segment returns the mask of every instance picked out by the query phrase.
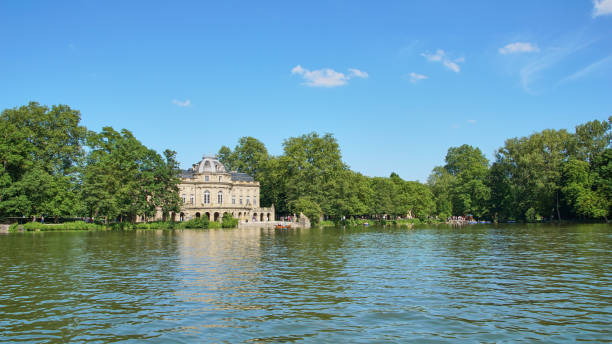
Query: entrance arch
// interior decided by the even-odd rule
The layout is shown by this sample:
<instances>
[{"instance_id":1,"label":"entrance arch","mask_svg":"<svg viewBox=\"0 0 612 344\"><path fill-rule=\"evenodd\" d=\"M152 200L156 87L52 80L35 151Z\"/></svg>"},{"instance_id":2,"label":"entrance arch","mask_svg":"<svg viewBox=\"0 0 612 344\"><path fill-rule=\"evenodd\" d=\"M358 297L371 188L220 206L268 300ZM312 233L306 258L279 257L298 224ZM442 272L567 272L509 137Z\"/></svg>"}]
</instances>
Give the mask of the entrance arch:
<instances>
[{"instance_id":1,"label":"entrance arch","mask_svg":"<svg viewBox=\"0 0 612 344\"><path fill-rule=\"evenodd\" d=\"M253 217L251 218L253 218L253 222L256 222L257 220L257 213L253 213Z\"/></svg>"},{"instance_id":2,"label":"entrance arch","mask_svg":"<svg viewBox=\"0 0 612 344\"><path fill-rule=\"evenodd\" d=\"M260 222L263 222L264 220L264 215L262 212L260 215Z\"/></svg>"},{"instance_id":3,"label":"entrance arch","mask_svg":"<svg viewBox=\"0 0 612 344\"><path fill-rule=\"evenodd\" d=\"M219 214L220 213L216 212L214 214L214 220L215 222L219 222Z\"/></svg>"},{"instance_id":4,"label":"entrance arch","mask_svg":"<svg viewBox=\"0 0 612 344\"><path fill-rule=\"evenodd\" d=\"M208 220L210 221L210 214L211 213L207 212L205 214Z\"/></svg>"},{"instance_id":5,"label":"entrance arch","mask_svg":"<svg viewBox=\"0 0 612 344\"><path fill-rule=\"evenodd\" d=\"M198 220L201 216L201 215L198 211L195 215L197 219L198 217Z\"/></svg>"},{"instance_id":6,"label":"entrance arch","mask_svg":"<svg viewBox=\"0 0 612 344\"><path fill-rule=\"evenodd\" d=\"M179 217L179 221L182 222L184 221L184 218L185 216L183 212L181 212Z\"/></svg>"},{"instance_id":7,"label":"entrance arch","mask_svg":"<svg viewBox=\"0 0 612 344\"><path fill-rule=\"evenodd\" d=\"M270 219L270 215L272 214L268 213L267 214L267 220L269 223Z\"/></svg>"}]
</instances>

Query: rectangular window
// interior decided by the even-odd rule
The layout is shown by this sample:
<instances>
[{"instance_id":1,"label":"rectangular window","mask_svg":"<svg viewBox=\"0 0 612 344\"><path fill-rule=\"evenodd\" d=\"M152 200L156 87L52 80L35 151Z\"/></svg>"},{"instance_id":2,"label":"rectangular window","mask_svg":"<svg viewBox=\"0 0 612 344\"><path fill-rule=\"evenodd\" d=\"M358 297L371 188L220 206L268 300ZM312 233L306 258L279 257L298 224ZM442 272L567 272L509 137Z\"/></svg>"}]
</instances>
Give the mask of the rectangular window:
<instances>
[{"instance_id":1,"label":"rectangular window","mask_svg":"<svg viewBox=\"0 0 612 344\"><path fill-rule=\"evenodd\" d=\"M253 205L256 205L257 203L255 195L253 198Z\"/></svg>"},{"instance_id":2,"label":"rectangular window","mask_svg":"<svg viewBox=\"0 0 612 344\"><path fill-rule=\"evenodd\" d=\"M219 182L223 181L222 180L222 176L219 176Z\"/></svg>"},{"instance_id":3,"label":"rectangular window","mask_svg":"<svg viewBox=\"0 0 612 344\"><path fill-rule=\"evenodd\" d=\"M194 204L194 196L192 193L190 196L190 203L193 204Z\"/></svg>"},{"instance_id":4,"label":"rectangular window","mask_svg":"<svg viewBox=\"0 0 612 344\"><path fill-rule=\"evenodd\" d=\"M236 202L236 201L235 197L232 197L232 204L235 204Z\"/></svg>"},{"instance_id":5,"label":"rectangular window","mask_svg":"<svg viewBox=\"0 0 612 344\"><path fill-rule=\"evenodd\" d=\"M186 196L184 195L180 196L182 197L182 201L184 205L186 202Z\"/></svg>"},{"instance_id":6,"label":"rectangular window","mask_svg":"<svg viewBox=\"0 0 612 344\"><path fill-rule=\"evenodd\" d=\"M209 182L207 181L209 181L209 176L205 176L205 181Z\"/></svg>"},{"instance_id":7,"label":"rectangular window","mask_svg":"<svg viewBox=\"0 0 612 344\"><path fill-rule=\"evenodd\" d=\"M247 196L246 199L246 203L247 205L250 204L250 196Z\"/></svg>"},{"instance_id":8,"label":"rectangular window","mask_svg":"<svg viewBox=\"0 0 612 344\"><path fill-rule=\"evenodd\" d=\"M240 204L243 204L243 199L241 195L240 197L240 201L239 199Z\"/></svg>"}]
</instances>

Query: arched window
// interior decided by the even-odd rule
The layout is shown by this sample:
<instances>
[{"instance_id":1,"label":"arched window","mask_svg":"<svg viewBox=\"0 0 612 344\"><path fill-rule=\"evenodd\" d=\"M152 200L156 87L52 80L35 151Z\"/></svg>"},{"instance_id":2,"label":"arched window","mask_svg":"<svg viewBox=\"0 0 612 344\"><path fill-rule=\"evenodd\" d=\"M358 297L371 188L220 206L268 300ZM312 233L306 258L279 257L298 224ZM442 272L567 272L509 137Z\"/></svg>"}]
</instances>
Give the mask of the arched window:
<instances>
[{"instance_id":1,"label":"arched window","mask_svg":"<svg viewBox=\"0 0 612 344\"><path fill-rule=\"evenodd\" d=\"M205 204L210 204L210 194L208 190L207 189L204 193L203 202Z\"/></svg>"},{"instance_id":2,"label":"arched window","mask_svg":"<svg viewBox=\"0 0 612 344\"><path fill-rule=\"evenodd\" d=\"M222 204L223 202L223 195L222 191L219 191L218 194L218 204Z\"/></svg>"},{"instance_id":3,"label":"arched window","mask_svg":"<svg viewBox=\"0 0 612 344\"><path fill-rule=\"evenodd\" d=\"M190 204L194 204L194 196L192 193L190 196Z\"/></svg>"}]
</instances>

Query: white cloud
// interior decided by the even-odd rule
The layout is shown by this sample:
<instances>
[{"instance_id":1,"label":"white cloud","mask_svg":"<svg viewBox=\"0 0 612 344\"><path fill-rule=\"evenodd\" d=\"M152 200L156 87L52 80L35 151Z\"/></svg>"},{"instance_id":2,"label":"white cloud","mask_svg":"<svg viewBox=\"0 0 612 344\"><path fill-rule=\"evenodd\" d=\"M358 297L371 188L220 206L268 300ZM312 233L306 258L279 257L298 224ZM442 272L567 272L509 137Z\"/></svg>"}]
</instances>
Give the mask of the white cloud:
<instances>
[{"instance_id":1,"label":"white cloud","mask_svg":"<svg viewBox=\"0 0 612 344\"><path fill-rule=\"evenodd\" d=\"M604 15L608 15L612 14L612 0L594 0L593 3L594 6L593 11L593 16L595 17Z\"/></svg>"},{"instance_id":2,"label":"white cloud","mask_svg":"<svg viewBox=\"0 0 612 344\"><path fill-rule=\"evenodd\" d=\"M191 101L188 99L184 101L180 101L180 100L173 99L172 102L174 104L180 107L189 107L191 105Z\"/></svg>"},{"instance_id":3,"label":"white cloud","mask_svg":"<svg viewBox=\"0 0 612 344\"><path fill-rule=\"evenodd\" d=\"M475 124L477 121L473 119L468 120L466 121L471 124Z\"/></svg>"},{"instance_id":4,"label":"white cloud","mask_svg":"<svg viewBox=\"0 0 612 344\"><path fill-rule=\"evenodd\" d=\"M420 74L412 72L409 74L410 78L410 82L413 83L417 83L418 81L427 79L429 78L425 75Z\"/></svg>"},{"instance_id":5,"label":"white cloud","mask_svg":"<svg viewBox=\"0 0 612 344\"><path fill-rule=\"evenodd\" d=\"M524 53L539 52L539 49L537 45L527 42L513 42L515 43L510 43L503 47L498 49L499 53L503 55L518 53Z\"/></svg>"},{"instance_id":6,"label":"white cloud","mask_svg":"<svg viewBox=\"0 0 612 344\"><path fill-rule=\"evenodd\" d=\"M349 80L353 77L365 78L369 77L368 73L357 69L349 69L349 76L329 68L325 68L317 70L308 70L298 65L291 70L291 73L301 75L305 82L305 85L313 87L329 87L327 88L342 86L347 84Z\"/></svg>"},{"instance_id":7,"label":"white cloud","mask_svg":"<svg viewBox=\"0 0 612 344\"><path fill-rule=\"evenodd\" d=\"M367 78L369 77L369 74L367 72L352 68L347 69L349 70L350 74L352 77Z\"/></svg>"},{"instance_id":8,"label":"white cloud","mask_svg":"<svg viewBox=\"0 0 612 344\"><path fill-rule=\"evenodd\" d=\"M433 54L422 53L421 55L431 62L441 62L444 66L453 71L457 73L460 72L460 66L457 64L465 62L465 58L461 57L462 58L452 59L441 49L439 49Z\"/></svg>"}]
</instances>

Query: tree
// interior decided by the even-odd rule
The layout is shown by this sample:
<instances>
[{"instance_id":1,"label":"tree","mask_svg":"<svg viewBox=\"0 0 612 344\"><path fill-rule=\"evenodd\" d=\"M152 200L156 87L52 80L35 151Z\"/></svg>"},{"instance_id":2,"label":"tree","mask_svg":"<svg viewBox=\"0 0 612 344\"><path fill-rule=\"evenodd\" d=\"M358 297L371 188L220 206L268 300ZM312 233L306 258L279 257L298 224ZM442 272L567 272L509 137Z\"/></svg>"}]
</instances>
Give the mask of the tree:
<instances>
[{"instance_id":1,"label":"tree","mask_svg":"<svg viewBox=\"0 0 612 344\"><path fill-rule=\"evenodd\" d=\"M471 214L477 217L483 217L488 215L488 202L490 198L490 189L486 183L488 175L488 161L480 149L465 144L461 146L449 148L445 159L446 165L442 168L435 168L429 178L429 184L438 199L438 211L440 215L464 215Z\"/></svg>"},{"instance_id":2,"label":"tree","mask_svg":"<svg viewBox=\"0 0 612 344\"><path fill-rule=\"evenodd\" d=\"M612 200L606 197L605 192L601 189L594 188L595 184L595 175L590 171L589 164L585 161L575 159L571 159L564 167L563 173L564 177L564 185L562 189L572 210L577 214L590 218L603 218L607 221Z\"/></svg>"},{"instance_id":3,"label":"tree","mask_svg":"<svg viewBox=\"0 0 612 344\"><path fill-rule=\"evenodd\" d=\"M4 186L0 191L0 215L9 216L31 215L64 216L80 214L81 208L78 197L74 196L78 188L79 169L84 155L82 144L87 130L80 124L80 113L65 105L55 105L50 108L31 101L27 106L4 110L0 116L0 182Z\"/></svg>"}]
</instances>

